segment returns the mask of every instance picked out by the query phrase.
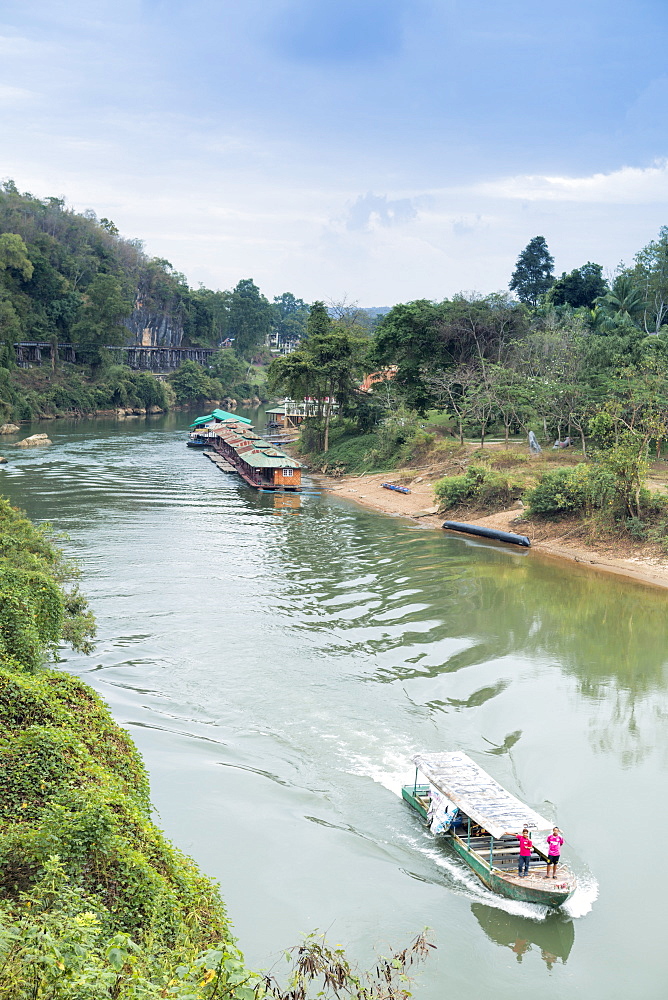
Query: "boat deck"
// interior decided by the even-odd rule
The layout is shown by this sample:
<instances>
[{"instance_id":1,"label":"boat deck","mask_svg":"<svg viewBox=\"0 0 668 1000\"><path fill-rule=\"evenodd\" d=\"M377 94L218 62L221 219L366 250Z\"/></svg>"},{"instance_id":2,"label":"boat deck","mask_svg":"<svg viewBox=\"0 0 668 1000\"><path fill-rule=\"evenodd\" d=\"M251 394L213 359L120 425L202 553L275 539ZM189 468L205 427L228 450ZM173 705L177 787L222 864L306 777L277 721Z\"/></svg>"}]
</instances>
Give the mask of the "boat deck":
<instances>
[{"instance_id":1,"label":"boat deck","mask_svg":"<svg viewBox=\"0 0 668 1000\"><path fill-rule=\"evenodd\" d=\"M216 465L219 470L228 474L233 474L238 472L234 467L215 451L208 450L202 453L211 460L210 461Z\"/></svg>"},{"instance_id":2,"label":"boat deck","mask_svg":"<svg viewBox=\"0 0 668 1000\"><path fill-rule=\"evenodd\" d=\"M529 880L536 878L545 879L547 871L547 864L544 857L535 853L531 857L529 864L529 875L520 879L517 873L519 858L519 844L510 838L494 839L493 850L493 866L511 880L523 885ZM459 838L483 859L489 862L490 844L490 835L471 837L469 843L465 834ZM557 882L569 879L570 873L564 865L560 864L557 868Z\"/></svg>"}]
</instances>

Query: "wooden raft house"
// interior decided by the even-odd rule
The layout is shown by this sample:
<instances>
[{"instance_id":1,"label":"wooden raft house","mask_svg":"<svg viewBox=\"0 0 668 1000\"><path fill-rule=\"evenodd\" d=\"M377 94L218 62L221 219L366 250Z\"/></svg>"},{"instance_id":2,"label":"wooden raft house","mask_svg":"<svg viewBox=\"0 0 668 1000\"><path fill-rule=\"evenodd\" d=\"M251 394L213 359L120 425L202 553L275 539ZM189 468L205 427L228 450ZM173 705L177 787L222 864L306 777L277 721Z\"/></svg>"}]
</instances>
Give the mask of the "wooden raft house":
<instances>
[{"instance_id":1,"label":"wooden raft house","mask_svg":"<svg viewBox=\"0 0 668 1000\"><path fill-rule=\"evenodd\" d=\"M286 490L294 492L301 490L301 464L255 433L249 420L220 410L214 410L212 414L199 418L191 426L190 438L212 449L228 462L248 484L259 490Z\"/></svg>"}]
</instances>

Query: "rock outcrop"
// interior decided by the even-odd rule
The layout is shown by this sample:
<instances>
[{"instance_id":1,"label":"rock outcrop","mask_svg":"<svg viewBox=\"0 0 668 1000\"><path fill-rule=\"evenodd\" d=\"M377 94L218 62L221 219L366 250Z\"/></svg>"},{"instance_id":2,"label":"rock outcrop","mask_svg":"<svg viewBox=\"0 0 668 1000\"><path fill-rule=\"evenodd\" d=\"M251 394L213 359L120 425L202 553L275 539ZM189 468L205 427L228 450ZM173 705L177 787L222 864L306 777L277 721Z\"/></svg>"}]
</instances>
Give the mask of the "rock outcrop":
<instances>
[{"instance_id":1,"label":"rock outcrop","mask_svg":"<svg viewBox=\"0 0 668 1000\"><path fill-rule=\"evenodd\" d=\"M26 448L46 445L50 445L53 443L45 433L38 433L30 436L18 442L14 443L14 447Z\"/></svg>"}]
</instances>

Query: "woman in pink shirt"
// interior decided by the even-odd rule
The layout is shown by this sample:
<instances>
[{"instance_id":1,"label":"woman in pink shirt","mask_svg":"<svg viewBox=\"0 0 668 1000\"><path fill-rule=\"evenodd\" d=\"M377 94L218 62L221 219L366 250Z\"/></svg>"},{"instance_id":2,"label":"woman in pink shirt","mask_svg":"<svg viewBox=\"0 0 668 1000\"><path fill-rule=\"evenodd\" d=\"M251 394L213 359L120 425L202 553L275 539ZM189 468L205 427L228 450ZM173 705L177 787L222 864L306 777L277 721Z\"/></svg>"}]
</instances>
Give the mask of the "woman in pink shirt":
<instances>
[{"instance_id":1,"label":"woman in pink shirt","mask_svg":"<svg viewBox=\"0 0 668 1000\"><path fill-rule=\"evenodd\" d=\"M561 848L564 843L564 839L558 827L554 826L552 834L547 837L548 849L548 860L545 879L550 877L550 867L553 866L552 878L556 878L556 871L560 858Z\"/></svg>"},{"instance_id":2,"label":"woman in pink shirt","mask_svg":"<svg viewBox=\"0 0 668 1000\"><path fill-rule=\"evenodd\" d=\"M529 872L529 863L533 849L533 845L529 835L528 828L524 827L521 834L507 831L503 836L511 836L516 837L519 841L519 853L518 876L521 877L527 876Z\"/></svg>"}]
</instances>

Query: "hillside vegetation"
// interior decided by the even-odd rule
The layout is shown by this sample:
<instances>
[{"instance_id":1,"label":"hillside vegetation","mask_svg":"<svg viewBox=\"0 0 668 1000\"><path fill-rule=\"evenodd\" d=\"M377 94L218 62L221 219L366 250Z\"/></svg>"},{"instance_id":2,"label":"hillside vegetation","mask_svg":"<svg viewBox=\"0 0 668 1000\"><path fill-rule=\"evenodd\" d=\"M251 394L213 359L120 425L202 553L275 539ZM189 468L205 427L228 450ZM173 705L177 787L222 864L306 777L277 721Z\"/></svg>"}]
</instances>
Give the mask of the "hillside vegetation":
<instances>
[{"instance_id":1,"label":"hillside vegetation","mask_svg":"<svg viewBox=\"0 0 668 1000\"><path fill-rule=\"evenodd\" d=\"M148 782L144 766L127 733L119 728L95 693L81 681L46 666L64 640L86 651L95 626L68 565L43 528L38 528L0 498L0 760L3 776L0 796L0 995L17 999L94 1000L98 998L201 998L225 995L245 1000L255 995L229 930L225 911L215 886L163 837L151 820Z\"/></svg>"},{"instance_id":2,"label":"hillside vegetation","mask_svg":"<svg viewBox=\"0 0 668 1000\"><path fill-rule=\"evenodd\" d=\"M37 198L28 192L20 193L13 180L0 184L0 419L27 419L35 416L86 413L122 406L141 407L199 404L203 399L266 399L262 366L270 359L265 344L270 335L283 343L298 339L304 332L308 310L305 303L287 291L270 303L250 278L241 279L231 291L190 287L186 278L165 259L148 256L140 240L123 238L112 220L97 217L92 210L77 214L59 197ZM148 374L120 371L122 355L111 349L131 345L213 348L215 353L207 370L192 364L188 373L173 373L171 389ZM19 374L16 367L14 343L33 342L50 345L52 358ZM74 345L77 365L63 359L58 345Z\"/></svg>"}]
</instances>

